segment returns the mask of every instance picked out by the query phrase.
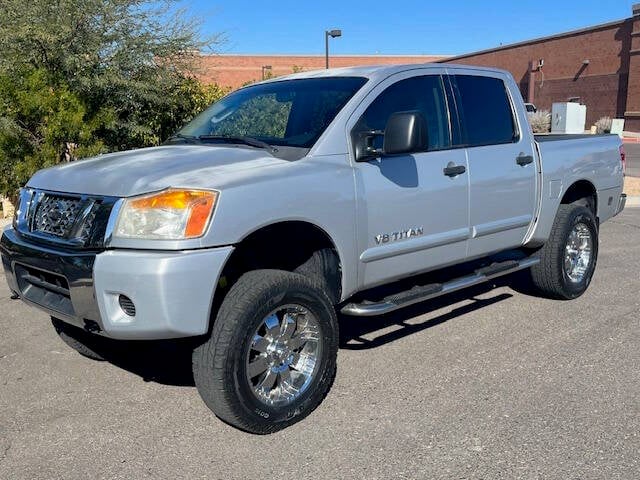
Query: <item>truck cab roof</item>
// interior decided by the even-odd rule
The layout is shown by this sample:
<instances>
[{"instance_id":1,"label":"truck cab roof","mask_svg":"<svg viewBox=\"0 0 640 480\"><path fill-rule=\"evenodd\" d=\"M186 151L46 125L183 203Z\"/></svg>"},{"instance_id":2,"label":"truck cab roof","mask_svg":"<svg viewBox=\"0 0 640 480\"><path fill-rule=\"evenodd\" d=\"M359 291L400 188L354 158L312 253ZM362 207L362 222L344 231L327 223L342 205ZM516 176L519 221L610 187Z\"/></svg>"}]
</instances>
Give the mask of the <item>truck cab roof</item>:
<instances>
[{"instance_id":1,"label":"truck cab roof","mask_svg":"<svg viewBox=\"0 0 640 480\"><path fill-rule=\"evenodd\" d=\"M415 64L385 65L371 65L313 70L295 73L288 75L273 78L251 85L276 82L286 80L327 77L364 77L373 80L380 80L395 74L416 69L440 69L445 68L452 71L461 69L482 71L496 75L511 75L505 70L500 69L457 64L429 63L417 63Z\"/></svg>"}]
</instances>

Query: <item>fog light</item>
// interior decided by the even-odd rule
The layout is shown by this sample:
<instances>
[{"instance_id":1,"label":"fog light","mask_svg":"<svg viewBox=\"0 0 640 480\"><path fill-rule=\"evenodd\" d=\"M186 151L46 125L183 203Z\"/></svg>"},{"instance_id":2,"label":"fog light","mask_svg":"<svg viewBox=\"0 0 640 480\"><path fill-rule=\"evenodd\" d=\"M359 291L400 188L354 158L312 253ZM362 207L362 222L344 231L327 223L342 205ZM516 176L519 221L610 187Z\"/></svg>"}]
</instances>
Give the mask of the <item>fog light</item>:
<instances>
[{"instance_id":1,"label":"fog light","mask_svg":"<svg viewBox=\"0 0 640 480\"><path fill-rule=\"evenodd\" d=\"M136 313L136 309L134 304L132 300L128 297L124 295L120 294L118 298L119 304L124 313L129 316L134 317Z\"/></svg>"}]
</instances>

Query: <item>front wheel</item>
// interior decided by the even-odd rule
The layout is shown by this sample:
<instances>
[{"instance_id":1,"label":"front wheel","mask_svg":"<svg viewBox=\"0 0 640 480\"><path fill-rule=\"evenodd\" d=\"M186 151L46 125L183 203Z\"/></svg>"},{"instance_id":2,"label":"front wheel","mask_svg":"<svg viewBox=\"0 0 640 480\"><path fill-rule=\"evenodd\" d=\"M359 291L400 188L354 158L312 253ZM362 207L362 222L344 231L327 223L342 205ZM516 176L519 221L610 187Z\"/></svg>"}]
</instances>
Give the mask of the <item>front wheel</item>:
<instances>
[{"instance_id":1,"label":"front wheel","mask_svg":"<svg viewBox=\"0 0 640 480\"><path fill-rule=\"evenodd\" d=\"M573 299L583 294L589 286L596 267L598 252L598 227L592 210L584 206L573 204L563 204L559 207L550 236L547 242L535 255L539 257L540 263L531 268L532 279L535 286L544 294L552 298L563 299Z\"/></svg>"},{"instance_id":2,"label":"front wheel","mask_svg":"<svg viewBox=\"0 0 640 480\"><path fill-rule=\"evenodd\" d=\"M302 275L278 270L259 270L245 273L229 291L220 308L210 338L193 351L193 370L196 386L205 403L222 420L242 430L260 434L272 433L299 421L313 411L326 396L335 376L338 341L338 324L335 310L327 293L315 282Z\"/></svg>"}]
</instances>

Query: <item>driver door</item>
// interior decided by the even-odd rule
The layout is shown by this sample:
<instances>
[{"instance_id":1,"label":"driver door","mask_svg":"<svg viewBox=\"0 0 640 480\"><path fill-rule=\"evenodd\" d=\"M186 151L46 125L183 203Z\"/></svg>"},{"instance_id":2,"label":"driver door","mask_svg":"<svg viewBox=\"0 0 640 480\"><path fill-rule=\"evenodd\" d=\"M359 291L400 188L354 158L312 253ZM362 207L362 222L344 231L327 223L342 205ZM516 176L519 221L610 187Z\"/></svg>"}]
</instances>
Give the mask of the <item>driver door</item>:
<instances>
[{"instance_id":1,"label":"driver door","mask_svg":"<svg viewBox=\"0 0 640 480\"><path fill-rule=\"evenodd\" d=\"M358 224L358 252L360 260L359 278L362 289L464 260L467 255L467 244L469 236L469 190L468 167L465 149L451 147L454 142L449 111L450 96L446 78L440 69L426 69L417 74L415 70L392 76L378 86L354 114L350 130L354 153L365 131L383 131L391 114L403 111L418 111L427 122L428 146L426 150L359 161L353 158L357 198ZM373 148L382 147L382 137L375 137ZM453 165L459 173L454 175L444 172Z\"/></svg>"}]
</instances>

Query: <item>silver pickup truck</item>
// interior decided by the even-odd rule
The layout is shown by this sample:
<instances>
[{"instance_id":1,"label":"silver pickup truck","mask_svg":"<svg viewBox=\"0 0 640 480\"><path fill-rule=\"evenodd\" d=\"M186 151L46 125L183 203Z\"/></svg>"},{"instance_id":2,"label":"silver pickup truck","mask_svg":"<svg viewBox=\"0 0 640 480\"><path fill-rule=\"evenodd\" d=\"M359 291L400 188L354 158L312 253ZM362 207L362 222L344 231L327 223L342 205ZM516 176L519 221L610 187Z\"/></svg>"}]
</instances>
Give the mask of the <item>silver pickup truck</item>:
<instances>
[{"instance_id":1,"label":"silver pickup truck","mask_svg":"<svg viewBox=\"0 0 640 480\"><path fill-rule=\"evenodd\" d=\"M241 88L211 106L161 146L100 156L36 172L22 191L13 225L3 231L0 256L13 295L49 314L60 337L87 357L100 358L109 339L142 340L193 337L193 376L202 399L220 419L248 432L271 433L306 417L325 397L335 376L338 345L338 311L346 317L379 315L520 270L530 269L533 285L543 294L558 299L575 299L587 289L596 268L599 225L623 210L624 153L617 135L533 136L517 85L509 74L500 70L448 65L414 65L338 69L297 74Z\"/></svg>"}]
</instances>

